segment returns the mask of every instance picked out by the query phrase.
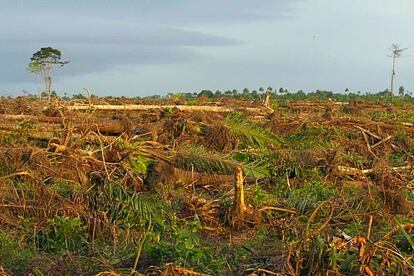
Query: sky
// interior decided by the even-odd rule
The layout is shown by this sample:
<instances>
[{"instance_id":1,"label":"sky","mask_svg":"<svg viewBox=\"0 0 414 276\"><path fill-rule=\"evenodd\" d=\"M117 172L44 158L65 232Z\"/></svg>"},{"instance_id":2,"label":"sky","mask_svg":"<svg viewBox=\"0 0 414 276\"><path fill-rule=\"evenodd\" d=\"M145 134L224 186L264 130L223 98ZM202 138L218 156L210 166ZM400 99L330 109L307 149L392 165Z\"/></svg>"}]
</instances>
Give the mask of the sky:
<instances>
[{"instance_id":1,"label":"sky","mask_svg":"<svg viewBox=\"0 0 414 276\"><path fill-rule=\"evenodd\" d=\"M397 60L396 86L402 86L414 92L414 28L414 1L408 0L191 0L0 0L0 95L22 96L23 92L40 93L43 88L42 78L26 71L31 55L42 47L53 47L61 50L63 58L70 61L66 66L53 70L53 87L60 95L81 93L85 87L97 95L134 96L162 95L178 92L197 92L204 89L225 91L235 89L267 87L309 91L322 90L343 91L347 88L352 91L380 91L390 86L391 60L387 55L393 42L408 48L404 57Z\"/></svg>"}]
</instances>

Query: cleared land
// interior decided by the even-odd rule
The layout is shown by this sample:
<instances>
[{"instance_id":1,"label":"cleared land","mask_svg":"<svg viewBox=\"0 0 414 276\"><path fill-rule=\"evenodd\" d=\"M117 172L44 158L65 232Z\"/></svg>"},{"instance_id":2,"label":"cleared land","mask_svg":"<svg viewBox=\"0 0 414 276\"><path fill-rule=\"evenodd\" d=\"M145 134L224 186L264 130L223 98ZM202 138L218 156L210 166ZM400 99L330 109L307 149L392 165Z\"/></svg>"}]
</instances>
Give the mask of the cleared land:
<instances>
[{"instance_id":1,"label":"cleared land","mask_svg":"<svg viewBox=\"0 0 414 276\"><path fill-rule=\"evenodd\" d=\"M414 104L402 101L392 107L384 103L357 101L347 102L274 100L271 108L264 108L261 102L230 99L215 103L175 104L164 100L98 99L71 102L55 100L50 107L47 102L22 97L0 100L0 274L85 274L116 275L120 274L185 275L217 274L244 275L408 275L414 272L413 248L414 152Z\"/></svg>"}]
</instances>

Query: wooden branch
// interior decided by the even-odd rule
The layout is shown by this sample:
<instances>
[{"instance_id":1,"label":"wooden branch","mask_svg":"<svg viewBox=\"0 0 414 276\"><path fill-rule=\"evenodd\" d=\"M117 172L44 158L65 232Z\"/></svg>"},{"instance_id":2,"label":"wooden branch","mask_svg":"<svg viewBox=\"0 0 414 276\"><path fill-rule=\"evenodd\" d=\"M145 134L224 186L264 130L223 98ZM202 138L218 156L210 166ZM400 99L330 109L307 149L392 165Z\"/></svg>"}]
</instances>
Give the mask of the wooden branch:
<instances>
[{"instance_id":1,"label":"wooden branch","mask_svg":"<svg viewBox=\"0 0 414 276\"><path fill-rule=\"evenodd\" d=\"M379 144L383 143L392 138L393 137L387 137L383 139L383 138L357 125L354 125L354 127L367 134L368 134L373 137L379 140L380 140L380 142L378 142L371 147L369 148L372 149L374 147L378 146ZM397 150L399 148L396 145L392 144L391 145L391 146L393 150ZM381 141L383 140L385 140L386 141Z\"/></svg>"},{"instance_id":2,"label":"wooden branch","mask_svg":"<svg viewBox=\"0 0 414 276\"><path fill-rule=\"evenodd\" d=\"M258 210L261 212L266 211L272 210L271 211L287 212L285 213L297 214L297 211L295 210L282 208L269 206L268 207L264 207Z\"/></svg>"},{"instance_id":3,"label":"wooden branch","mask_svg":"<svg viewBox=\"0 0 414 276\"><path fill-rule=\"evenodd\" d=\"M366 143L367 148L370 153L375 157L373 158L379 159L371 149L371 148L368 137L366 133L367 132L365 132L361 130L361 132Z\"/></svg>"},{"instance_id":4,"label":"wooden branch","mask_svg":"<svg viewBox=\"0 0 414 276\"><path fill-rule=\"evenodd\" d=\"M384 143L392 138L392 136L387 136L387 137L378 142L372 146L371 145L371 149L372 149L378 146L379 145Z\"/></svg>"},{"instance_id":5,"label":"wooden branch","mask_svg":"<svg viewBox=\"0 0 414 276\"><path fill-rule=\"evenodd\" d=\"M344 166L337 166L337 170L342 173L352 175L362 175L370 173L374 170L371 169L361 169L363 170L356 168Z\"/></svg>"},{"instance_id":6,"label":"wooden branch","mask_svg":"<svg viewBox=\"0 0 414 276\"><path fill-rule=\"evenodd\" d=\"M374 216L370 215L368 227L367 234L367 240L370 240L372 227L373 221L373 217Z\"/></svg>"},{"instance_id":7,"label":"wooden branch","mask_svg":"<svg viewBox=\"0 0 414 276\"><path fill-rule=\"evenodd\" d=\"M371 132L370 131L363 128L357 125L354 125L354 127L362 131L363 132L364 132L379 140L381 140L383 139L379 136Z\"/></svg>"}]
</instances>

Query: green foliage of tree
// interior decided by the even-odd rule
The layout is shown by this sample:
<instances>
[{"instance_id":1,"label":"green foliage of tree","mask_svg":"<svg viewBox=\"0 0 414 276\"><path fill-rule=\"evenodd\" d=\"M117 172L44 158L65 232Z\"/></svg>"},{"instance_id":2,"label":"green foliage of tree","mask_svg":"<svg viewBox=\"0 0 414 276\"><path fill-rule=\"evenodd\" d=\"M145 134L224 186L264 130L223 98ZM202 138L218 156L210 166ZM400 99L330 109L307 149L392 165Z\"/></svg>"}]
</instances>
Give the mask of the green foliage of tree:
<instances>
[{"instance_id":1,"label":"green foliage of tree","mask_svg":"<svg viewBox=\"0 0 414 276\"><path fill-rule=\"evenodd\" d=\"M403 97L405 93L405 88L402 86L400 86L399 89L399 93L398 93L400 97Z\"/></svg>"},{"instance_id":2,"label":"green foliage of tree","mask_svg":"<svg viewBox=\"0 0 414 276\"><path fill-rule=\"evenodd\" d=\"M208 90L202 90L198 95L198 97L203 97L212 98L214 97L214 93L212 91Z\"/></svg>"},{"instance_id":3,"label":"green foliage of tree","mask_svg":"<svg viewBox=\"0 0 414 276\"><path fill-rule=\"evenodd\" d=\"M85 99L86 99L86 95L85 97L82 93L77 93L79 94L74 94L72 95L72 99L82 99L80 100Z\"/></svg>"}]
</instances>

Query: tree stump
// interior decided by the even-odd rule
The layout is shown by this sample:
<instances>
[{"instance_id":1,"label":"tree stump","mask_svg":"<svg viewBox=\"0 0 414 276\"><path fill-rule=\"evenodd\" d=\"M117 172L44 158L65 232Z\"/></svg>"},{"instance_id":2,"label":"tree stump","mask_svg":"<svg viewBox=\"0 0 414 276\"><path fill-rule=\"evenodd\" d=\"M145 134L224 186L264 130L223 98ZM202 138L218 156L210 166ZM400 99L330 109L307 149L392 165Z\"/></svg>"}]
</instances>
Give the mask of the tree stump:
<instances>
[{"instance_id":1,"label":"tree stump","mask_svg":"<svg viewBox=\"0 0 414 276\"><path fill-rule=\"evenodd\" d=\"M233 226L238 226L242 225L245 220L248 216L248 215L252 213L250 209L246 206L244 198L244 180L243 171L241 167L237 167L235 171L234 178L234 186L235 194L233 203L232 218L232 222Z\"/></svg>"}]
</instances>

